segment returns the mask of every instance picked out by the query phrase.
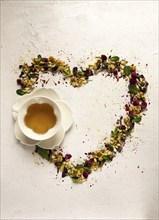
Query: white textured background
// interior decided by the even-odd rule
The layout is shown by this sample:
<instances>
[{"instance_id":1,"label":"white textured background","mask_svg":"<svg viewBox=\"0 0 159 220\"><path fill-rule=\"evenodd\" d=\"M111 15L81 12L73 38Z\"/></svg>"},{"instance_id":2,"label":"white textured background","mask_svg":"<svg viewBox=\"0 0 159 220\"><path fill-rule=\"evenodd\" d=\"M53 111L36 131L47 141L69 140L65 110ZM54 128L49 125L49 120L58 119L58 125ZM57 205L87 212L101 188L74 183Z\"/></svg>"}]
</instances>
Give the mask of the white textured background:
<instances>
[{"instance_id":1,"label":"white textured background","mask_svg":"<svg viewBox=\"0 0 159 220\"><path fill-rule=\"evenodd\" d=\"M1 206L1 219L115 219L158 219L157 205L158 159L158 99L157 95L158 85L158 1L79 1L1 1L1 117L1 195L2 199ZM15 138L13 132L13 121L11 113L12 106L17 96L15 92L16 88L16 79L19 73L15 73L19 64L25 60L30 62L31 58L40 53L44 56L53 55L62 58L67 62L67 56L71 59L71 66L76 65L85 59L88 63L92 62L94 55L104 53L109 54L112 49L111 54L120 56L137 65L139 70L144 72L149 84L148 96L151 104L140 126L136 126L135 132L127 142L124 151L115 158L111 164L90 176L87 182L81 185L74 185L68 177L62 182L60 175L56 178L56 171L53 165L32 154L33 149L21 145ZM118 116L122 115L125 98L120 97L125 94L126 86L123 81L117 83L111 79L105 79L97 75L85 88L75 89L61 85L57 86L50 79L49 86L57 90L62 97L71 105L75 116L75 122L73 127L66 137L63 143L64 152L71 152L75 161L86 152L97 148L104 137L109 135ZM63 49L62 56L57 52ZM148 68L145 67L148 62Z\"/></svg>"}]
</instances>

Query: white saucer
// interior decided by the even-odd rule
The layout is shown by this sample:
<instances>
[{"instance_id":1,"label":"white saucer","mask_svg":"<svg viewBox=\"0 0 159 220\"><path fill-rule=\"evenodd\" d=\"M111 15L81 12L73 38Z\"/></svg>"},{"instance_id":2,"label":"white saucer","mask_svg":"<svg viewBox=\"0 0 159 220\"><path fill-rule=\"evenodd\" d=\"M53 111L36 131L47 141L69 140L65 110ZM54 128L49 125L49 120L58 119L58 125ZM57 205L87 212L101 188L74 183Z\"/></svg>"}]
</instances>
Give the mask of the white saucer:
<instances>
[{"instance_id":1,"label":"white saucer","mask_svg":"<svg viewBox=\"0 0 159 220\"><path fill-rule=\"evenodd\" d=\"M34 146L37 145L41 147L41 148L50 149L54 148L54 147L59 145L63 140L65 135L65 133L71 126L73 122L73 114L71 109L70 108L60 97L53 89L42 88L34 91L30 94L27 94L17 99L13 107L12 111L15 122L14 130L16 138L23 144L30 146ZM46 140L40 141L34 140L29 138L25 135L23 133L20 129L18 124L17 121L17 115L22 105L31 98L35 97L39 97L38 96L46 97L52 99L58 106L60 110L62 118L62 123L59 129L56 134L52 137Z\"/></svg>"}]
</instances>

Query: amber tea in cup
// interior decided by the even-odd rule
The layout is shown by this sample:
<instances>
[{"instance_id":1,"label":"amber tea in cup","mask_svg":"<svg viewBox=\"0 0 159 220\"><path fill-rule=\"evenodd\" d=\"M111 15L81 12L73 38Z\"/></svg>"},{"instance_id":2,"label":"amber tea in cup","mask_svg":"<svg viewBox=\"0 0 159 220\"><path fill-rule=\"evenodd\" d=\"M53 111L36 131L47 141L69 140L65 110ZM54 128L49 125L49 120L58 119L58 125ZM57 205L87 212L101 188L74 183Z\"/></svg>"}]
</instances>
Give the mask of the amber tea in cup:
<instances>
[{"instance_id":1,"label":"amber tea in cup","mask_svg":"<svg viewBox=\"0 0 159 220\"><path fill-rule=\"evenodd\" d=\"M34 131L35 133L42 134L46 133L49 129L54 127L56 123L57 119L55 113L54 115L54 110L51 105L47 104L49 103L44 103L40 104L38 103L34 103L30 105L27 110L27 114L26 114L24 119L25 123L26 126Z\"/></svg>"},{"instance_id":2,"label":"amber tea in cup","mask_svg":"<svg viewBox=\"0 0 159 220\"><path fill-rule=\"evenodd\" d=\"M58 106L57 105L54 101L46 97L34 97L26 102L21 108L18 113L18 123L20 128L25 135L30 138L36 140L45 140L52 137L57 131L59 129L61 122L61 113Z\"/></svg>"}]
</instances>

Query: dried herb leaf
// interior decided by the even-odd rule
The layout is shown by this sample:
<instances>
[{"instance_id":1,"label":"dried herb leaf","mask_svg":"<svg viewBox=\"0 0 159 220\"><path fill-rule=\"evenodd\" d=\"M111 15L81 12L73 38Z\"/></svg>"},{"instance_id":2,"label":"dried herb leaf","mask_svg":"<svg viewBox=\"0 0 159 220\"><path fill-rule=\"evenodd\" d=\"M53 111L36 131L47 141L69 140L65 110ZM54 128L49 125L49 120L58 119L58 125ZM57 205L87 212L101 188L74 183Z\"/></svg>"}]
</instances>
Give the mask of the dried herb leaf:
<instances>
[{"instance_id":1,"label":"dried herb leaf","mask_svg":"<svg viewBox=\"0 0 159 220\"><path fill-rule=\"evenodd\" d=\"M116 129L113 131L111 131L111 137L112 137L116 138L118 135L118 130Z\"/></svg>"},{"instance_id":2,"label":"dried herb leaf","mask_svg":"<svg viewBox=\"0 0 159 220\"><path fill-rule=\"evenodd\" d=\"M118 56L114 56L110 58L110 61L116 62L119 61L119 57Z\"/></svg>"},{"instance_id":3,"label":"dried herb leaf","mask_svg":"<svg viewBox=\"0 0 159 220\"><path fill-rule=\"evenodd\" d=\"M23 95L27 93L24 91L25 90L20 89L16 90L16 92L17 94L22 96Z\"/></svg>"},{"instance_id":4,"label":"dried herb leaf","mask_svg":"<svg viewBox=\"0 0 159 220\"><path fill-rule=\"evenodd\" d=\"M78 74L78 75L83 76L84 74L84 72L83 71L79 71Z\"/></svg>"},{"instance_id":5,"label":"dried herb leaf","mask_svg":"<svg viewBox=\"0 0 159 220\"><path fill-rule=\"evenodd\" d=\"M36 57L39 59L42 59L42 56L40 54Z\"/></svg>"},{"instance_id":6,"label":"dried herb leaf","mask_svg":"<svg viewBox=\"0 0 159 220\"><path fill-rule=\"evenodd\" d=\"M37 147L36 152L43 158L47 160L49 160L49 150L43 149L39 147Z\"/></svg>"},{"instance_id":7,"label":"dried herb leaf","mask_svg":"<svg viewBox=\"0 0 159 220\"><path fill-rule=\"evenodd\" d=\"M139 89L134 85L129 85L129 92L134 94L138 93Z\"/></svg>"},{"instance_id":8,"label":"dried herb leaf","mask_svg":"<svg viewBox=\"0 0 159 220\"><path fill-rule=\"evenodd\" d=\"M78 164L74 167L77 169L84 168L84 165Z\"/></svg>"},{"instance_id":9,"label":"dried herb leaf","mask_svg":"<svg viewBox=\"0 0 159 220\"><path fill-rule=\"evenodd\" d=\"M141 116L138 116L134 117L133 121L134 119L134 122L138 123L141 122L142 117Z\"/></svg>"},{"instance_id":10,"label":"dried herb leaf","mask_svg":"<svg viewBox=\"0 0 159 220\"><path fill-rule=\"evenodd\" d=\"M125 66L124 68L124 72L127 77L131 72L131 67L129 66Z\"/></svg>"},{"instance_id":11,"label":"dried herb leaf","mask_svg":"<svg viewBox=\"0 0 159 220\"><path fill-rule=\"evenodd\" d=\"M103 156L103 159L106 161L111 161L110 157L108 156Z\"/></svg>"}]
</instances>

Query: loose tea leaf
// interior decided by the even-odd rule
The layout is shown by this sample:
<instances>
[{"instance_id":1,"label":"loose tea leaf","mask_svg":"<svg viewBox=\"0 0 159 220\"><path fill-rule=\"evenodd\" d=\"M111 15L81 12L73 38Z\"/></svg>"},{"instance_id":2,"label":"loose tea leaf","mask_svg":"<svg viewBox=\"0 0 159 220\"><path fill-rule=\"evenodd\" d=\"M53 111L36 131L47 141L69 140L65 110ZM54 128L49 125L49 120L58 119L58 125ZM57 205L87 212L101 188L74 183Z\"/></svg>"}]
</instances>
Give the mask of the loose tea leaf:
<instances>
[{"instance_id":1,"label":"loose tea leaf","mask_svg":"<svg viewBox=\"0 0 159 220\"><path fill-rule=\"evenodd\" d=\"M133 121L137 123L141 122L141 116L137 116L136 117L135 116L133 120L135 120Z\"/></svg>"},{"instance_id":2,"label":"loose tea leaf","mask_svg":"<svg viewBox=\"0 0 159 220\"><path fill-rule=\"evenodd\" d=\"M110 58L110 61L116 62L119 61L119 57L118 56L114 56Z\"/></svg>"},{"instance_id":3,"label":"loose tea leaf","mask_svg":"<svg viewBox=\"0 0 159 220\"><path fill-rule=\"evenodd\" d=\"M131 67L129 66L125 66L124 68L124 72L127 77L131 72Z\"/></svg>"},{"instance_id":4,"label":"loose tea leaf","mask_svg":"<svg viewBox=\"0 0 159 220\"><path fill-rule=\"evenodd\" d=\"M24 91L25 90L20 89L16 90L16 92L17 94L22 96L23 95L27 93Z\"/></svg>"},{"instance_id":5,"label":"loose tea leaf","mask_svg":"<svg viewBox=\"0 0 159 220\"><path fill-rule=\"evenodd\" d=\"M106 161L111 161L110 157L108 156L103 156L103 159Z\"/></svg>"},{"instance_id":6,"label":"loose tea leaf","mask_svg":"<svg viewBox=\"0 0 159 220\"><path fill-rule=\"evenodd\" d=\"M39 59L42 59L42 56L40 54L36 57Z\"/></svg>"},{"instance_id":7,"label":"loose tea leaf","mask_svg":"<svg viewBox=\"0 0 159 220\"><path fill-rule=\"evenodd\" d=\"M37 147L36 152L43 158L47 160L49 160L49 150L43 149L39 147Z\"/></svg>"},{"instance_id":8,"label":"loose tea leaf","mask_svg":"<svg viewBox=\"0 0 159 220\"><path fill-rule=\"evenodd\" d=\"M129 89L130 93L136 94L137 92L138 94L139 89L134 85L129 85Z\"/></svg>"}]
</instances>

